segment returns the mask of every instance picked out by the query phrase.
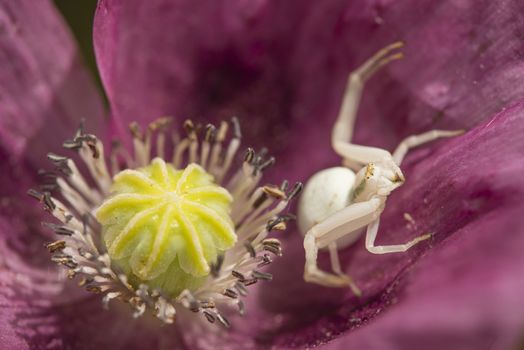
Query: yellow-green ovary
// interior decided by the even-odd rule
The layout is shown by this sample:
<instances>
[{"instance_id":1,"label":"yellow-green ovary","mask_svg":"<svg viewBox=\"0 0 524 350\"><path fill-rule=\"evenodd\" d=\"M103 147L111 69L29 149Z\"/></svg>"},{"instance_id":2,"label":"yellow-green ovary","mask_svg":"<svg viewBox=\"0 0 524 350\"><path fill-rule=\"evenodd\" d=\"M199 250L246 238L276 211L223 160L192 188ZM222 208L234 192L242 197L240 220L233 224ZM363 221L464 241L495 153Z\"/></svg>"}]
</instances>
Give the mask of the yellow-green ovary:
<instances>
[{"instance_id":1,"label":"yellow-green ovary","mask_svg":"<svg viewBox=\"0 0 524 350\"><path fill-rule=\"evenodd\" d=\"M233 223L230 216L232 198L227 190L214 183L213 177L197 164L191 164L182 170L178 170L156 157L149 166L133 170L124 170L114 177L111 196L104 201L95 214L102 227L103 239L109 254L115 264L126 273L131 283L135 286L143 282L152 288L158 288L174 297L183 290L197 288L210 273L210 265L216 261L217 256L234 245L236 241Z\"/></svg>"}]
</instances>

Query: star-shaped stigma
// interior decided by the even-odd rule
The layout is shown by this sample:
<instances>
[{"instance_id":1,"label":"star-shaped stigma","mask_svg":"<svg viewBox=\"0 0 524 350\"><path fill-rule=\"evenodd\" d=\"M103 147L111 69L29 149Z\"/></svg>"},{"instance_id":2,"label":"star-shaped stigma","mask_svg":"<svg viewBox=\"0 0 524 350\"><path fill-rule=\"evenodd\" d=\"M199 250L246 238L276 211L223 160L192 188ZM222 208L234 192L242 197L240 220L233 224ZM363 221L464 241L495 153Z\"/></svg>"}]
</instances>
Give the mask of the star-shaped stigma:
<instances>
[{"instance_id":1,"label":"star-shaped stigma","mask_svg":"<svg viewBox=\"0 0 524 350\"><path fill-rule=\"evenodd\" d=\"M155 158L150 165L136 169L127 169L115 175L111 190L112 194L96 211L96 218L102 226L102 235L110 257L131 277L129 281L148 281L148 285L157 286L174 296L181 292L180 286L198 286L209 273L211 264L215 263L219 254L235 245L237 239L230 216L232 197L226 189L214 183L213 176L208 173L199 165L192 163L182 170L177 170L172 164L167 164L160 158Z\"/></svg>"}]
</instances>

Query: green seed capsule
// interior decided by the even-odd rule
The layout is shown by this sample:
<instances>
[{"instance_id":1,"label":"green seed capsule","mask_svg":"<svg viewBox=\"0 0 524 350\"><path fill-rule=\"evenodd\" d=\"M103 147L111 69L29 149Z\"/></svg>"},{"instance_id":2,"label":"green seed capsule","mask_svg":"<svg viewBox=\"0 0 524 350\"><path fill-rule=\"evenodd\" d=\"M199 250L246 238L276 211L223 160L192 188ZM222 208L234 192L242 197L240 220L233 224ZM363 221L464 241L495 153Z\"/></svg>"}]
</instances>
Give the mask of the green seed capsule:
<instances>
[{"instance_id":1,"label":"green seed capsule","mask_svg":"<svg viewBox=\"0 0 524 350\"><path fill-rule=\"evenodd\" d=\"M136 285L143 283L153 288L160 288L175 298L182 290L194 288L203 282L210 271L210 265L215 262L220 253L234 246L237 240L230 214L232 198L227 190L214 183L213 177L197 164L191 164L181 171L159 158L155 158L148 166L133 170L125 170L115 175L111 194L94 213L102 226L103 239L110 257L128 276L130 282Z\"/></svg>"}]
</instances>

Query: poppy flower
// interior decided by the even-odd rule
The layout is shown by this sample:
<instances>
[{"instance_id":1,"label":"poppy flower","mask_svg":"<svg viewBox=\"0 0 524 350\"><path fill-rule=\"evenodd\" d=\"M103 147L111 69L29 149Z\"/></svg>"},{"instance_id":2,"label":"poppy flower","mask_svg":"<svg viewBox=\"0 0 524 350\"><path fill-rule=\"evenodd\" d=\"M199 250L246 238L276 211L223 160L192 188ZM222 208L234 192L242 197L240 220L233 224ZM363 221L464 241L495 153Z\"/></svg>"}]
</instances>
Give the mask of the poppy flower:
<instances>
[{"instance_id":1,"label":"poppy flower","mask_svg":"<svg viewBox=\"0 0 524 350\"><path fill-rule=\"evenodd\" d=\"M11 2L0 5L0 87L0 147L2 178L0 209L0 340L6 349L129 348L303 348L307 347L399 349L420 348L475 348L506 349L519 346L523 329L524 256L520 249L524 244L522 221L524 185L520 178L524 168L524 87L522 6L516 1L368 1L223 1L206 4L183 0L127 1L99 1L94 21L94 42L99 70L110 107L106 111L78 56L73 40L50 2ZM391 195L380 222L379 243L404 242L423 232L433 232L433 238L401 254L378 256L366 252L362 240L340 252L342 266L363 291L359 298L348 290L321 287L303 282L304 255L301 236L293 225L278 238L283 242L283 255L268 268L274 280L254 287L246 306L246 316L231 318L231 329L202 330L196 321L167 325L146 317L133 320L126 305L114 303L105 311L100 296L89 294L61 277L42 244L56 238L39 223L46 220L40 208L24 192L35 185L37 169L47 166L46 153L60 152L62 140L70 137L83 117L89 131L105 141L122 134L132 121L144 126L161 116L172 115L179 124L187 117L205 123L237 116L243 128L243 139L258 150L266 145L278 160L265 182L277 182L284 178L303 181L317 171L341 163L329 145L330 130L337 114L347 75L378 49L399 39L405 41L405 58L381 71L366 86L354 137L356 143L392 149L403 137L432 129L467 129L464 135L425 146L408 154L403 170L407 182ZM329 263L322 255L320 264Z\"/></svg>"}]
</instances>

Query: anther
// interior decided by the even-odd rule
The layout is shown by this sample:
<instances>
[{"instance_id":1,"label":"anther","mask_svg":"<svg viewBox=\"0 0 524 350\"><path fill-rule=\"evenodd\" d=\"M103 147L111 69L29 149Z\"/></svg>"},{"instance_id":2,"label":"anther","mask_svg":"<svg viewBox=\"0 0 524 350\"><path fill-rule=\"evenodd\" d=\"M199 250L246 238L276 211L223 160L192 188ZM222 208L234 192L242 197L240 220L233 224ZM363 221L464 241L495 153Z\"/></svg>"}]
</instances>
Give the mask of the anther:
<instances>
[{"instance_id":1,"label":"anther","mask_svg":"<svg viewBox=\"0 0 524 350\"><path fill-rule=\"evenodd\" d=\"M246 242L245 241L244 246L248 252L252 259L256 257L256 252L254 248L250 242Z\"/></svg>"},{"instance_id":2,"label":"anther","mask_svg":"<svg viewBox=\"0 0 524 350\"><path fill-rule=\"evenodd\" d=\"M301 182L297 182L293 187L291 191L287 194L287 200L289 201L293 199L295 197L301 192L303 188L303 184Z\"/></svg>"},{"instance_id":3,"label":"anther","mask_svg":"<svg viewBox=\"0 0 524 350\"><path fill-rule=\"evenodd\" d=\"M61 172L67 175L71 175L72 171L68 164L69 158L52 153L48 153L47 157Z\"/></svg>"},{"instance_id":4,"label":"anther","mask_svg":"<svg viewBox=\"0 0 524 350\"><path fill-rule=\"evenodd\" d=\"M241 273L235 270L232 270L232 275L240 281L244 281L245 280L245 276Z\"/></svg>"},{"instance_id":5,"label":"anther","mask_svg":"<svg viewBox=\"0 0 524 350\"><path fill-rule=\"evenodd\" d=\"M230 328L230 323L227 318L218 312L216 314L218 320L224 327L229 328Z\"/></svg>"},{"instance_id":6,"label":"anther","mask_svg":"<svg viewBox=\"0 0 524 350\"><path fill-rule=\"evenodd\" d=\"M42 222L42 225L49 228L53 230L55 234L61 235L70 236L74 234L74 231L64 226L46 222Z\"/></svg>"},{"instance_id":7,"label":"anther","mask_svg":"<svg viewBox=\"0 0 524 350\"><path fill-rule=\"evenodd\" d=\"M265 254L262 257L262 261L256 266L259 267L263 267L269 265L271 262L272 264L272 259L270 255L269 254Z\"/></svg>"},{"instance_id":8,"label":"anther","mask_svg":"<svg viewBox=\"0 0 524 350\"><path fill-rule=\"evenodd\" d=\"M210 265L211 274L215 277L218 277L221 268L224 260L224 255L220 254L221 255L218 255L216 262Z\"/></svg>"},{"instance_id":9,"label":"anther","mask_svg":"<svg viewBox=\"0 0 524 350\"><path fill-rule=\"evenodd\" d=\"M271 281L273 277L272 274L258 271L256 270L255 269L252 273L253 277L254 277L259 280Z\"/></svg>"},{"instance_id":10,"label":"anther","mask_svg":"<svg viewBox=\"0 0 524 350\"><path fill-rule=\"evenodd\" d=\"M133 122L129 124L129 129L133 137L140 140L143 138L142 132L141 132L139 124L137 122Z\"/></svg>"},{"instance_id":11,"label":"anther","mask_svg":"<svg viewBox=\"0 0 524 350\"><path fill-rule=\"evenodd\" d=\"M244 158L244 162L251 164L255 156L255 152L253 148L247 148L246 153Z\"/></svg>"},{"instance_id":12,"label":"anther","mask_svg":"<svg viewBox=\"0 0 524 350\"><path fill-rule=\"evenodd\" d=\"M274 157L270 157L270 158L258 166L257 169L260 173L261 172L265 171L268 167L272 166L275 162L275 158Z\"/></svg>"},{"instance_id":13,"label":"anther","mask_svg":"<svg viewBox=\"0 0 524 350\"><path fill-rule=\"evenodd\" d=\"M216 132L216 128L215 126L211 124L207 124L206 126L205 141L211 143L214 141Z\"/></svg>"},{"instance_id":14,"label":"anther","mask_svg":"<svg viewBox=\"0 0 524 350\"><path fill-rule=\"evenodd\" d=\"M285 197L285 192L280 189L280 188L273 186L264 186L263 189L264 193L265 193L277 199L281 199Z\"/></svg>"},{"instance_id":15,"label":"anther","mask_svg":"<svg viewBox=\"0 0 524 350\"><path fill-rule=\"evenodd\" d=\"M284 216L280 216L273 220L271 220L269 221L266 226L266 230L269 232L273 230L285 230L286 226L285 221L286 221L286 217Z\"/></svg>"},{"instance_id":16,"label":"anther","mask_svg":"<svg viewBox=\"0 0 524 350\"><path fill-rule=\"evenodd\" d=\"M281 245L280 243L277 239L269 238L262 241L263 246L264 250L268 251L278 256L282 255Z\"/></svg>"},{"instance_id":17,"label":"anther","mask_svg":"<svg viewBox=\"0 0 524 350\"><path fill-rule=\"evenodd\" d=\"M254 284L257 283L258 280L257 279L253 277L254 278L246 279L246 280L242 282L245 287L246 285L246 287Z\"/></svg>"},{"instance_id":18,"label":"anther","mask_svg":"<svg viewBox=\"0 0 524 350\"><path fill-rule=\"evenodd\" d=\"M200 307L203 309L212 309L216 307L215 303L213 301L209 300L203 300L205 301L200 301Z\"/></svg>"},{"instance_id":19,"label":"anther","mask_svg":"<svg viewBox=\"0 0 524 350\"><path fill-rule=\"evenodd\" d=\"M189 119L187 119L186 121L185 119L183 126L190 140L196 140L196 136L197 137L194 123Z\"/></svg>"},{"instance_id":20,"label":"anther","mask_svg":"<svg viewBox=\"0 0 524 350\"><path fill-rule=\"evenodd\" d=\"M56 241L45 245L47 249L48 249L50 253L55 253L55 252L63 250L66 246L66 245L65 241L61 240L60 241Z\"/></svg>"},{"instance_id":21,"label":"anther","mask_svg":"<svg viewBox=\"0 0 524 350\"><path fill-rule=\"evenodd\" d=\"M228 297L234 299L238 298L238 293L233 290L233 289L228 288L226 289L225 289L223 294Z\"/></svg>"},{"instance_id":22,"label":"anther","mask_svg":"<svg viewBox=\"0 0 524 350\"><path fill-rule=\"evenodd\" d=\"M208 310L203 310L203 312L202 312L206 318L208 322L213 323L214 323L216 319L212 312Z\"/></svg>"}]
</instances>

